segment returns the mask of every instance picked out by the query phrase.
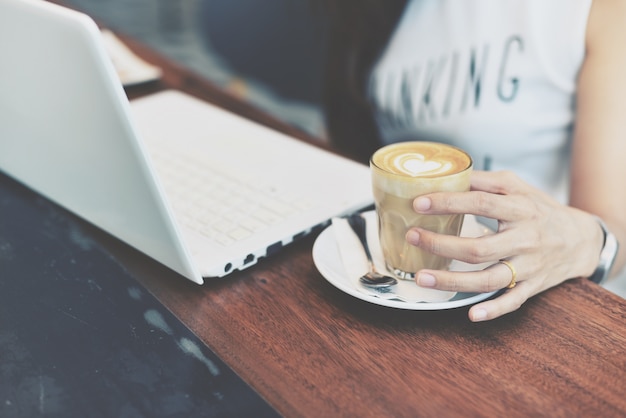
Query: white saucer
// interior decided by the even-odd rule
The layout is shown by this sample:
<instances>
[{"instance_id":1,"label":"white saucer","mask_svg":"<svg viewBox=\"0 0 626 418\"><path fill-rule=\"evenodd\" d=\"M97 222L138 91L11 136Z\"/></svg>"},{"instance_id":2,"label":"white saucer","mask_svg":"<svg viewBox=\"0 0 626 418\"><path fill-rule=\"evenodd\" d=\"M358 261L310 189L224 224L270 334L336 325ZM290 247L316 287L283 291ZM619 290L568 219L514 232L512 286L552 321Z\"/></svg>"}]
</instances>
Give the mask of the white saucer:
<instances>
[{"instance_id":1,"label":"white saucer","mask_svg":"<svg viewBox=\"0 0 626 418\"><path fill-rule=\"evenodd\" d=\"M334 227L331 223L317 238L313 246L312 254L315 265L318 270L327 281L340 290L359 299L378 305L409 310L442 310L470 305L486 299L498 291L484 293L457 293L448 300L432 302L421 302L405 301L395 298L393 294L389 293L376 294L373 290L363 288L356 279L348 279L333 231ZM491 231L479 224L473 216L467 216L464 225L462 235L480 236ZM476 270L485 267L466 264L455 260L451 266L451 270ZM369 223L375 216L373 211L364 214ZM378 242L373 242L372 235L368 235L368 240L371 246L379 245ZM405 286L414 284L409 282L399 283Z\"/></svg>"}]
</instances>

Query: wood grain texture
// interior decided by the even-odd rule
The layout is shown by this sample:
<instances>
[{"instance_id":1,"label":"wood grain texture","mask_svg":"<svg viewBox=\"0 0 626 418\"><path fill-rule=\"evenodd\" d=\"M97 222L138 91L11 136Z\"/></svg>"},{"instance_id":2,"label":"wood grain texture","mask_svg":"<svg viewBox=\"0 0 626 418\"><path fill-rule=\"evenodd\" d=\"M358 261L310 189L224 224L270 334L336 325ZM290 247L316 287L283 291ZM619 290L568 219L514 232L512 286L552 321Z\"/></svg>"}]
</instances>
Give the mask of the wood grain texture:
<instances>
[{"instance_id":1,"label":"wood grain texture","mask_svg":"<svg viewBox=\"0 0 626 418\"><path fill-rule=\"evenodd\" d=\"M281 413L286 416L382 417L501 416L513 417L544 416L557 417L626 416L626 401L623 395L626 372L626 302L585 279L573 280L530 300L518 311L495 321L474 324L467 320L467 307L443 311L407 311L373 305L346 295L328 283L315 269L310 253L314 237L309 237L249 270L199 286L189 282L137 254L124 261L148 289Z\"/></svg>"}]
</instances>

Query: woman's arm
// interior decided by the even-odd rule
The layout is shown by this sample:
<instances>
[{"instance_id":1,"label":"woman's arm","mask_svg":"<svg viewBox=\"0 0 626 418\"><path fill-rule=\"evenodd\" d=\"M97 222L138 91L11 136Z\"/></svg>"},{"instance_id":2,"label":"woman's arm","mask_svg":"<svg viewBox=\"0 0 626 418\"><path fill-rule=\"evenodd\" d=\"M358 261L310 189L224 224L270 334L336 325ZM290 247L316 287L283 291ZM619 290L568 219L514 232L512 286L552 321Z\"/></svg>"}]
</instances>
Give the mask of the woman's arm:
<instances>
[{"instance_id":1,"label":"woman's arm","mask_svg":"<svg viewBox=\"0 0 626 418\"><path fill-rule=\"evenodd\" d=\"M612 271L617 272L626 264L626 2L619 0L594 0L587 27L587 54L579 77L577 101L577 113L572 161L571 205L598 216L603 219L622 245Z\"/></svg>"}]
</instances>

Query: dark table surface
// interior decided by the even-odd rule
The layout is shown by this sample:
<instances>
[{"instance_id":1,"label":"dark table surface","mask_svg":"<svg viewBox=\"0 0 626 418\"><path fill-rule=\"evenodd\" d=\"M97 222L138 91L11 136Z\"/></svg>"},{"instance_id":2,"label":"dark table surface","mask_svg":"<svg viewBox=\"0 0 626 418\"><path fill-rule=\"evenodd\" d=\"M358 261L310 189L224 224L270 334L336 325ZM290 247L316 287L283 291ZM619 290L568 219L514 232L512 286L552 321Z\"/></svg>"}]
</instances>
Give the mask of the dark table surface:
<instances>
[{"instance_id":1,"label":"dark table surface","mask_svg":"<svg viewBox=\"0 0 626 418\"><path fill-rule=\"evenodd\" d=\"M109 417L276 416L274 410L129 273L125 267L97 238L84 222L4 175L0 173L0 416L5 418L43 416Z\"/></svg>"}]
</instances>

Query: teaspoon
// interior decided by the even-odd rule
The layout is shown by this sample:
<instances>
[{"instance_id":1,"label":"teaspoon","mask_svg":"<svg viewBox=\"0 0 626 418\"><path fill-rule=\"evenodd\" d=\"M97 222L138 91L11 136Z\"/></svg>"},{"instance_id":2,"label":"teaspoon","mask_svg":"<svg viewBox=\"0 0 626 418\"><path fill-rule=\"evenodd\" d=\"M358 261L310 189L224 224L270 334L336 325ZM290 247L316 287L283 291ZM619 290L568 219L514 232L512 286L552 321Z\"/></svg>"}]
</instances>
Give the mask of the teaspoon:
<instances>
[{"instance_id":1,"label":"teaspoon","mask_svg":"<svg viewBox=\"0 0 626 418\"><path fill-rule=\"evenodd\" d=\"M364 218L359 214L353 214L347 219L350 226L358 237L362 245L368 261L369 271L360 278L360 282L367 287L378 288L386 288L397 284L397 280L394 278L377 272L370 252L366 237L366 223Z\"/></svg>"}]
</instances>

